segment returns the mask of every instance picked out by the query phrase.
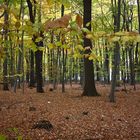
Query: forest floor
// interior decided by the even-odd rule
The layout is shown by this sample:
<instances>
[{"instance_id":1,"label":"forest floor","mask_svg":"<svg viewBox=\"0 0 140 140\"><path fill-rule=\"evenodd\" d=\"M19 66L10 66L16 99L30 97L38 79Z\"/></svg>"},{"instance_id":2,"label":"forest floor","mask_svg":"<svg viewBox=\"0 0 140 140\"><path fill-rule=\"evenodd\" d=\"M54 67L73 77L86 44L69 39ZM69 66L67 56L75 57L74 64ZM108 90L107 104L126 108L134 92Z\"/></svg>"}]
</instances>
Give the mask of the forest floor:
<instances>
[{"instance_id":1,"label":"forest floor","mask_svg":"<svg viewBox=\"0 0 140 140\"><path fill-rule=\"evenodd\" d=\"M136 86L137 90L135 92L131 86L127 86L127 93L123 91L123 87L119 87L116 93L116 103L110 103L108 99L108 95L110 90L110 87L106 85L101 85L97 84L97 89L101 96L97 97L81 97L82 91L80 85L75 85L71 87L67 86L66 89L66 93L61 93L60 87L55 91L49 91L49 87L45 88L45 93L36 93L34 89L26 88L23 95L22 90L18 90L17 93L9 92L4 91L0 90L0 135L6 135L8 140L14 140L16 136L21 140L20 138L23 138L23 140L140 140L140 86L138 85Z\"/></svg>"}]
</instances>

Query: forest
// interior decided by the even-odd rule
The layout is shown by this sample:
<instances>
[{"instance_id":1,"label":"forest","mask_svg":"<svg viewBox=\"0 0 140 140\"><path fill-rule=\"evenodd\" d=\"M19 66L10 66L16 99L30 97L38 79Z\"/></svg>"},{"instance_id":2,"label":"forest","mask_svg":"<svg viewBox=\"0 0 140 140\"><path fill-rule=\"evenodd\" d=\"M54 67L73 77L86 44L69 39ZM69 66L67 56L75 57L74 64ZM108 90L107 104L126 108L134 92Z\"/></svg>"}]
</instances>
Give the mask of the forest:
<instances>
[{"instance_id":1,"label":"forest","mask_svg":"<svg viewBox=\"0 0 140 140\"><path fill-rule=\"evenodd\" d=\"M140 140L140 0L0 0L0 140Z\"/></svg>"}]
</instances>

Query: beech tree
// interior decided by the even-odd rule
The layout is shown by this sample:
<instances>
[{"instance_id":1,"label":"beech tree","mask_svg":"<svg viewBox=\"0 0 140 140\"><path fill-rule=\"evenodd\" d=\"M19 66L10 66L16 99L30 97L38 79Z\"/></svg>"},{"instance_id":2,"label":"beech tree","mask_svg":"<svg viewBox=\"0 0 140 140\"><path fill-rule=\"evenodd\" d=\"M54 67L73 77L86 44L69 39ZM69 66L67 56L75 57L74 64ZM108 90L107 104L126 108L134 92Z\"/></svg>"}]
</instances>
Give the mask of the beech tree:
<instances>
[{"instance_id":1,"label":"beech tree","mask_svg":"<svg viewBox=\"0 0 140 140\"><path fill-rule=\"evenodd\" d=\"M30 79L30 85L31 87L34 86L35 82L35 79L36 78L37 87L36 85L37 92L41 92L40 93L44 92L43 87L43 82L42 71L42 67L43 51L39 49L41 48L39 47L43 47L43 33L41 29L40 29L37 31L39 32L35 34L37 35L33 35L32 39L33 41L36 45L36 49L37 49L35 53L35 75L36 75L35 78L34 79L34 53L31 49L31 61L30 66L31 64ZM36 4L37 4L36 0L32 1L35 3L33 3L29 0L27 0L27 2L29 10L30 20L33 24L35 23L36 11ZM39 21L37 22L41 23L41 15L42 14L38 13L39 19L38 17ZM38 37L42 38L41 40L37 41L36 41ZM41 10L41 9L42 8L38 9ZM41 3L40 4L41 6Z\"/></svg>"},{"instance_id":2,"label":"beech tree","mask_svg":"<svg viewBox=\"0 0 140 140\"><path fill-rule=\"evenodd\" d=\"M85 0L81 1L77 0L69 0L67 1L63 0L59 1L53 0L22 0L18 1L14 0L0 0L0 27L1 31L0 38L1 45L0 46L0 64L2 68L0 71L0 81L2 79L3 89L7 90L12 87L16 93L16 88L21 86L25 81L25 72L26 74L26 81L29 87L36 87L37 92L43 92L43 82L47 81L55 90L58 84L62 84L62 93L66 90L64 85L69 84L71 85L80 83L84 89L83 91L83 95L88 96L97 96L98 94L94 83L110 84L111 81L110 101L115 102L115 91L116 85L127 82L129 84L137 84L134 80L139 83L139 44L140 40L138 31L140 19L139 12L139 0L131 2L128 0L113 0L107 1L97 0L99 1Z\"/></svg>"},{"instance_id":3,"label":"beech tree","mask_svg":"<svg viewBox=\"0 0 140 140\"><path fill-rule=\"evenodd\" d=\"M30 67L29 80L30 78L29 83L29 87L34 87L35 85L35 74L34 67L35 69L34 62L34 53L31 49L30 51ZM32 2L29 0L27 0L28 7L29 11L29 15L31 23L34 24L35 23L36 11L35 1L36 2L35 0L33 1L34 3L33 5ZM34 37L33 35L32 40L35 41L35 36Z\"/></svg>"},{"instance_id":4,"label":"beech tree","mask_svg":"<svg viewBox=\"0 0 140 140\"><path fill-rule=\"evenodd\" d=\"M7 47L7 43L6 43L8 40L8 23L9 25L8 21L9 17L8 10L8 0L5 0L6 9L4 11L4 35L5 47L4 45L5 49L6 57L5 57L3 65L3 82L4 80L3 86L3 90L9 90L8 85L8 60L7 56L8 58L7 51L8 53Z\"/></svg>"},{"instance_id":5,"label":"beech tree","mask_svg":"<svg viewBox=\"0 0 140 140\"><path fill-rule=\"evenodd\" d=\"M89 49L92 49L92 43L90 39L86 38L86 34L85 32L84 41L84 48L88 48L86 49L85 50L84 65L85 79L84 77L85 81L84 90L82 95L85 96L96 96L100 95L98 94L95 86L94 73L94 67L93 62L91 59L90 61L88 57L85 56L91 53L91 50ZM83 22L83 26L89 30L90 32L91 30L91 25L90 21L91 23L92 5L92 0L83 0L84 11ZM89 24L88 26L86 25Z\"/></svg>"},{"instance_id":6,"label":"beech tree","mask_svg":"<svg viewBox=\"0 0 140 140\"><path fill-rule=\"evenodd\" d=\"M114 64L112 72L112 78L111 85L111 89L109 97L110 98L110 102L115 102L115 94L114 96L115 90L117 77L117 73L119 68L119 61L120 57L119 59L120 51L120 47L118 42L115 42L114 51L113 64ZM120 0L113 2L113 0L112 1L112 6L114 10L113 14L114 20L114 32L119 32L120 28L120 23L121 7L121 0Z\"/></svg>"}]
</instances>

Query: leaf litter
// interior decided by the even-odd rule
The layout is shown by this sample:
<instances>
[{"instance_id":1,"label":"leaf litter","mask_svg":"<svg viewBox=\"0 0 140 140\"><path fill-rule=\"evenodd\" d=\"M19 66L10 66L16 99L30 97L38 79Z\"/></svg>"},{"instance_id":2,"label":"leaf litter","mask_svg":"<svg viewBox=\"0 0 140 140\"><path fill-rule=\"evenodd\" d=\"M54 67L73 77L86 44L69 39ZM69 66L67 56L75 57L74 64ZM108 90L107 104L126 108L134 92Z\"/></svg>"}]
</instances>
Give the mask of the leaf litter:
<instances>
[{"instance_id":1,"label":"leaf litter","mask_svg":"<svg viewBox=\"0 0 140 140\"><path fill-rule=\"evenodd\" d=\"M108 100L108 95L111 87L97 84L97 89L101 96L99 97L85 97L81 96L82 90L79 85L73 85L72 87L66 86L66 93L61 93L61 90L58 86L58 89L51 92L46 89L46 92L41 94L35 92L35 89L30 89L26 88L23 95L21 89L18 90L17 93L10 92L0 91L0 134L7 136L8 140L13 139L19 135L25 140L140 140L140 86L138 85L136 91L130 90L132 88L128 85L128 92L127 93L120 89L116 94L116 103L110 103ZM17 132L10 130L12 129L17 130Z\"/></svg>"}]
</instances>

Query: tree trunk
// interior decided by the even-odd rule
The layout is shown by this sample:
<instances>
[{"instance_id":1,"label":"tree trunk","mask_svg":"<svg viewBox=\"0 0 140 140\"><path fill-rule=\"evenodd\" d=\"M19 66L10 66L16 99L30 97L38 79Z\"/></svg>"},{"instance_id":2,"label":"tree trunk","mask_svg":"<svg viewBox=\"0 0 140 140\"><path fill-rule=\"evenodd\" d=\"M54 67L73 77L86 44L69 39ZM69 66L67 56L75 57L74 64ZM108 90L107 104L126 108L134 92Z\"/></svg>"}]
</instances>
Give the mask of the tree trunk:
<instances>
[{"instance_id":1,"label":"tree trunk","mask_svg":"<svg viewBox=\"0 0 140 140\"><path fill-rule=\"evenodd\" d=\"M140 35L140 1L138 0L137 0L138 12L138 29ZM140 81L140 69L136 72L138 72L138 78ZM139 48L138 50L139 46L139 44L138 42L136 49L138 53ZM138 66L140 66L140 60L138 61L136 62L138 62Z\"/></svg>"},{"instance_id":2,"label":"tree trunk","mask_svg":"<svg viewBox=\"0 0 140 140\"><path fill-rule=\"evenodd\" d=\"M31 49L30 52L30 74L29 75L30 79L29 83L29 87L35 87L35 78L34 63L34 53ZM29 12L30 20L32 23L36 23L35 22L36 8L33 9L33 6L31 1L30 0L26 0L28 5ZM34 42L34 37L32 39Z\"/></svg>"},{"instance_id":3,"label":"tree trunk","mask_svg":"<svg viewBox=\"0 0 140 140\"><path fill-rule=\"evenodd\" d=\"M114 66L112 72L112 76L111 89L109 97L110 101L111 102L115 102L115 90L117 77L117 73L119 68L119 58L120 60L119 55L120 51L120 47L118 42L115 43L114 53L114 57L113 59L114 63L113 61ZM113 8L115 8L115 12L113 13L114 15L114 32L118 32L120 29L120 22L121 6L121 0L118 0L118 5ZM113 7L113 2L112 5ZM117 12L116 10L117 8Z\"/></svg>"},{"instance_id":4,"label":"tree trunk","mask_svg":"<svg viewBox=\"0 0 140 140\"><path fill-rule=\"evenodd\" d=\"M109 52L107 47L105 47L105 62L103 63L105 63L104 67L105 67L106 74L105 79L107 80L105 80L108 85L110 82L110 75L109 62L109 53L108 55Z\"/></svg>"},{"instance_id":5,"label":"tree trunk","mask_svg":"<svg viewBox=\"0 0 140 140\"><path fill-rule=\"evenodd\" d=\"M43 67L42 69L43 65L42 66L43 57L43 51L38 48L45 46L43 44L43 40L39 41L41 42L34 43L37 45L37 49L38 49L35 53L35 62L36 66L35 64L36 72L36 76L37 88L36 89L38 93L43 93L44 92L43 87L43 80L42 71ZM38 17L38 23L41 23L41 0L39 2ZM41 30L39 29L38 28L39 37L42 37L43 39L43 34Z\"/></svg>"},{"instance_id":6,"label":"tree trunk","mask_svg":"<svg viewBox=\"0 0 140 140\"><path fill-rule=\"evenodd\" d=\"M5 43L5 50L6 56L4 60L3 67L3 90L9 90L8 85L8 76L7 78L8 74L8 61L7 56L8 58L7 49L7 45L6 44L8 43ZM5 24L4 29L4 34L5 32L4 37L5 42L8 41L8 17L9 19L8 11L7 10L9 9L5 9L4 14L4 26ZM8 2L9 1L5 0L5 3L8 8Z\"/></svg>"},{"instance_id":7,"label":"tree trunk","mask_svg":"<svg viewBox=\"0 0 140 140\"><path fill-rule=\"evenodd\" d=\"M129 50L129 57L130 71L130 83L131 85L135 85L135 75L134 68L135 70L134 63L134 56L133 58L134 54L133 51L134 53L132 46Z\"/></svg>"},{"instance_id":8,"label":"tree trunk","mask_svg":"<svg viewBox=\"0 0 140 140\"><path fill-rule=\"evenodd\" d=\"M43 51L39 50L38 49L35 53L35 57L36 69L36 76L37 88L37 92L42 93L44 92L43 88L41 87L43 87L43 83L42 70L42 63ZM38 43L38 46L43 46L43 42L39 42L41 43Z\"/></svg>"},{"instance_id":9,"label":"tree trunk","mask_svg":"<svg viewBox=\"0 0 140 140\"><path fill-rule=\"evenodd\" d=\"M63 47L62 49L62 93L66 92L65 91L65 52ZM64 6L62 3L61 12L61 17L65 16L64 15L64 9L65 11ZM62 42L63 44L63 39ZM62 35L63 37L63 34Z\"/></svg>"},{"instance_id":10,"label":"tree trunk","mask_svg":"<svg viewBox=\"0 0 140 140\"><path fill-rule=\"evenodd\" d=\"M94 73L93 61L92 61L85 57L84 60L85 77L85 81L84 90L82 95L85 96L97 96L100 94L98 94L95 86ZM84 27L86 27L86 24L90 22L91 22L91 18L92 8L91 10L92 4L92 0L83 0L84 8ZM91 40L90 40L86 38L84 38L84 47L89 47L89 45L91 49L92 47L92 45ZM89 49L85 51L85 54L88 54L92 52ZM87 28L90 30L91 30L91 23Z\"/></svg>"}]
</instances>

